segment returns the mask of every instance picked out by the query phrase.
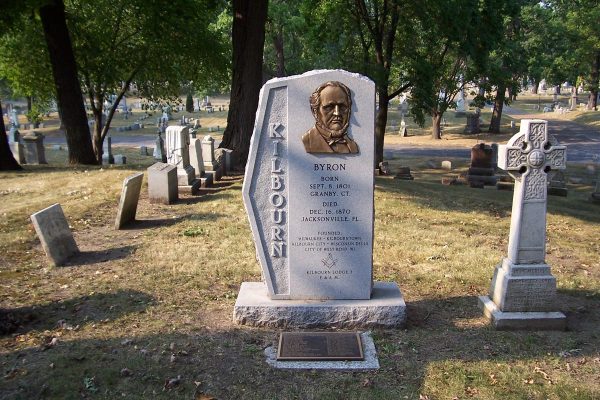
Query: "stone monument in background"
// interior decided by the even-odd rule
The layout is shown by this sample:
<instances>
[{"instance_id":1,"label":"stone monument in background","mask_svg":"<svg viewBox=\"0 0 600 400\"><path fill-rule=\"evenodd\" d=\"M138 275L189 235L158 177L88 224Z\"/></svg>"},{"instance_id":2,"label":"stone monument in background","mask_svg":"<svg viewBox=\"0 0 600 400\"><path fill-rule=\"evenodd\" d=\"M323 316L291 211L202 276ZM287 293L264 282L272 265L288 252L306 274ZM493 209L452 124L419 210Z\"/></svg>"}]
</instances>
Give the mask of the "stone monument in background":
<instances>
[{"instance_id":1,"label":"stone monument in background","mask_svg":"<svg viewBox=\"0 0 600 400\"><path fill-rule=\"evenodd\" d=\"M566 147L559 145L555 138L548 135L546 120L521 120L521 130L509 140L506 145L500 145L498 151L498 167L512 175L515 181L507 257L496 267L492 281L489 296L481 296L479 300L485 314L497 329L564 329L566 325L566 316L558 311L555 303L556 291L556 280L545 261L547 188L547 174L551 171L566 168Z\"/></svg>"},{"instance_id":2,"label":"stone monument in background","mask_svg":"<svg viewBox=\"0 0 600 400\"><path fill-rule=\"evenodd\" d=\"M398 286L392 282L372 282L373 268L374 123L375 85L369 78L339 70L310 72L303 75L269 80L262 89L244 182L243 199L249 218L264 282L243 282L234 310L234 320L241 324L281 327L398 327L405 323L405 304Z\"/></svg>"}]
</instances>

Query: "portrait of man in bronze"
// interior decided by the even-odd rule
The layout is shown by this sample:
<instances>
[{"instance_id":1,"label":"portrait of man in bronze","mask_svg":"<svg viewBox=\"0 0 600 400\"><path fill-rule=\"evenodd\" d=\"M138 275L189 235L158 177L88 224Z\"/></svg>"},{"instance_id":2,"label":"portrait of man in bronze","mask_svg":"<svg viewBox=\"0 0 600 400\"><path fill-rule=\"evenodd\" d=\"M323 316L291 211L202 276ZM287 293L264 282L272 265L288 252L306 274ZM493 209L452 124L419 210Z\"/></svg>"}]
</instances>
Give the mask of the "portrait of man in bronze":
<instances>
[{"instance_id":1,"label":"portrait of man in bronze","mask_svg":"<svg viewBox=\"0 0 600 400\"><path fill-rule=\"evenodd\" d=\"M314 91L310 97L310 105L312 113L315 119L315 125L306 132L301 138L307 153L348 153L355 154L359 152L358 146L354 140L347 136L352 105L351 94L349 88L340 82L336 81L330 81L321 85Z\"/></svg>"}]
</instances>

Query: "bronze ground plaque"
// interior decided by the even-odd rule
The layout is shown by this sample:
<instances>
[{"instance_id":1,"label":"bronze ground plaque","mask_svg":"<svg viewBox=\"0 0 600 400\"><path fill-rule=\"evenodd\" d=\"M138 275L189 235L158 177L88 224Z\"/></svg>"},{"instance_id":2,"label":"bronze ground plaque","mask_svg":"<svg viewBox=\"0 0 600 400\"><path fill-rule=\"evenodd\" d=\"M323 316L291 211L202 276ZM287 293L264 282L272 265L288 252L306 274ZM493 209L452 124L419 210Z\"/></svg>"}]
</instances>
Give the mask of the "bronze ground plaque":
<instances>
[{"instance_id":1,"label":"bronze ground plaque","mask_svg":"<svg viewBox=\"0 0 600 400\"><path fill-rule=\"evenodd\" d=\"M344 360L364 360L362 344L360 336L358 332L282 332L280 336L277 355L277 360L282 361L293 361L304 360L321 361Z\"/></svg>"}]
</instances>

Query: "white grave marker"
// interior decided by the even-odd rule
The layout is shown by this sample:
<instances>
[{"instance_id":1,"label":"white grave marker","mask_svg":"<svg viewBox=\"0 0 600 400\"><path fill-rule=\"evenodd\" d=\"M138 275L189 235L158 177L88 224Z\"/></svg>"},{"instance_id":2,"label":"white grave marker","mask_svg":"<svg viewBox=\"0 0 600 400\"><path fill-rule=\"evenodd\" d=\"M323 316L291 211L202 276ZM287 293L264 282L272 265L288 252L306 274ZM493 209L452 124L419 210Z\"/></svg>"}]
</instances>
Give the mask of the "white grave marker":
<instances>
[{"instance_id":1,"label":"white grave marker","mask_svg":"<svg viewBox=\"0 0 600 400\"><path fill-rule=\"evenodd\" d=\"M480 296L480 303L486 314L498 329L562 329L565 325L565 315L555 310L556 281L545 261L547 186L547 175L550 171L566 168L566 147L560 145L547 131L547 122L543 120L521 120L521 130L509 140L506 145L500 145L498 151L498 167L506 171L515 178L515 182L508 250L508 255L495 270L489 296Z\"/></svg>"}]
</instances>

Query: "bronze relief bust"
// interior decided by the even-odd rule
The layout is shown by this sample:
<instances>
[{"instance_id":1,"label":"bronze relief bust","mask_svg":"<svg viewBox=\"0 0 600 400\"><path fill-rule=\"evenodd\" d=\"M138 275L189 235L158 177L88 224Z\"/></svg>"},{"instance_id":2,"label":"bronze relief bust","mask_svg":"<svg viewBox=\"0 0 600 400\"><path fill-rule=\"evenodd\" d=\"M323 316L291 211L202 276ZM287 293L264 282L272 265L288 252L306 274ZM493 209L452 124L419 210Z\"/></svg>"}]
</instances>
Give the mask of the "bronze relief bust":
<instances>
[{"instance_id":1,"label":"bronze relief bust","mask_svg":"<svg viewBox=\"0 0 600 400\"><path fill-rule=\"evenodd\" d=\"M329 81L319 86L310 96L310 105L313 116L315 119L315 125L306 132L301 138L307 153L338 153L355 154L359 152L358 146L354 140L347 136L350 118L352 103L350 89L339 81Z\"/></svg>"}]
</instances>

